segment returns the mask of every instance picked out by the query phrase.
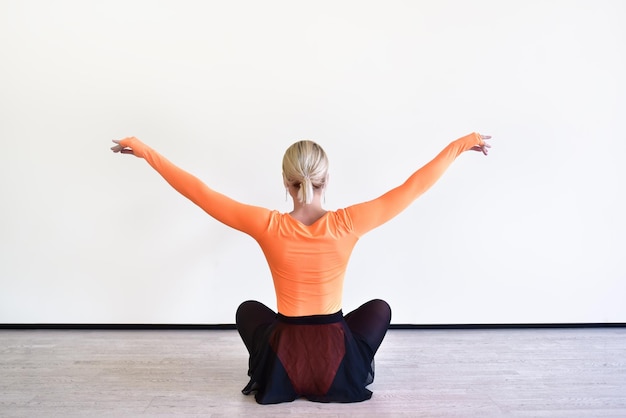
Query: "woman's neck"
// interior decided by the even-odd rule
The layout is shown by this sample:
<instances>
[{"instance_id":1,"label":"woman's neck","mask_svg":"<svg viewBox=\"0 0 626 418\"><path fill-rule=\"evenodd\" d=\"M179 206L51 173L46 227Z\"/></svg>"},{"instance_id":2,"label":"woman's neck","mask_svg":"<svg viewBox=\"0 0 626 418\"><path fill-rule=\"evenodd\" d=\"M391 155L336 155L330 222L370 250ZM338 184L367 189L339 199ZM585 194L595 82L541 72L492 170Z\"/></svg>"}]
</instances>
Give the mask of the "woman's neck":
<instances>
[{"instance_id":1,"label":"woman's neck","mask_svg":"<svg viewBox=\"0 0 626 418\"><path fill-rule=\"evenodd\" d=\"M305 204L298 201L294 199L294 208L292 212L290 212L290 216L302 223L306 225L310 225L314 223L323 216L327 211L322 207L317 195L313 202L309 204Z\"/></svg>"}]
</instances>

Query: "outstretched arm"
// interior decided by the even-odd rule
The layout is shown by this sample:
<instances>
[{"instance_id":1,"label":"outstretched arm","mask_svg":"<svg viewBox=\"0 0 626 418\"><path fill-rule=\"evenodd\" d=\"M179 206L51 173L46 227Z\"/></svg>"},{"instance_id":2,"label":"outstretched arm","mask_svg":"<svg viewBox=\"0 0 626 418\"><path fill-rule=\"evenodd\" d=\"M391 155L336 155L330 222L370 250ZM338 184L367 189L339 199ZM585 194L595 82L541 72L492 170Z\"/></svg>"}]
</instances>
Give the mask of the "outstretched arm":
<instances>
[{"instance_id":1,"label":"outstretched arm","mask_svg":"<svg viewBox=\"0 0 626 418\"><path fill-rule=\"evenodd\" d=\"M454 141L441 151L435 158L411 175L406 182L374 200L351 206L346 209L350 216L356 234L360 236L393 218L407 207L418 197L435 184L460 153L470 150L478 151L487 156L490 145L484 141L492 137L473 133Z\"/></svg>"},{"instance_id":2,"label":"outstretched arm","mask_svg":"<svg viewBox=\"0 0 626 418\"><path fill-rule=\"evenodd\" d=\"M115 144L111 149L114 153L130 154L144 159L175 189L217 220L229 226L249 234L254 237L265 229L269 220L270 211L264 208L242 204L211 189L196 177L176 166L164 157L134 137L129 137L121 140L112 140Z\"/></svg>"}]
</instances>

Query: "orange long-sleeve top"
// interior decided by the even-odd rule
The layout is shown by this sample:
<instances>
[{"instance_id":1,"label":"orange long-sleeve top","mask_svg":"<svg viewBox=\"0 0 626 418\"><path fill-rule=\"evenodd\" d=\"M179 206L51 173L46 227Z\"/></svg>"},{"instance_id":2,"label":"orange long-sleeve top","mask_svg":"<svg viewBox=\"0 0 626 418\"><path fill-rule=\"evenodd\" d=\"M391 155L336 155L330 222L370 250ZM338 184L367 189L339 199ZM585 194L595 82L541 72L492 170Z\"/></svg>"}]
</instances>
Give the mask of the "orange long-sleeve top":
<instances>
[{"instance_id":1,"label":"orange long-sleeve top","mask_svg":"<svg viewBox=\"0 0 626 418\"><path fill-rule=\"evenodd\" d=\"M342 308L343 283L351 252L360 237L396 216L433 185L460 154L483 142L480 135L474 133L458 139L447 146L433 159L415 172L401 185L373 200L334 211L329 211L312 225L302 224L286 213L241 203L213 190L196 177L178 167L136 138L129 138L119 141L121 145L131 148L136 156L143 158L173 187L215 219L252 237L258 242L267 260L274 284L278 312L286 316L304 316L336 313Z\"/></svg>"}]
</instances>

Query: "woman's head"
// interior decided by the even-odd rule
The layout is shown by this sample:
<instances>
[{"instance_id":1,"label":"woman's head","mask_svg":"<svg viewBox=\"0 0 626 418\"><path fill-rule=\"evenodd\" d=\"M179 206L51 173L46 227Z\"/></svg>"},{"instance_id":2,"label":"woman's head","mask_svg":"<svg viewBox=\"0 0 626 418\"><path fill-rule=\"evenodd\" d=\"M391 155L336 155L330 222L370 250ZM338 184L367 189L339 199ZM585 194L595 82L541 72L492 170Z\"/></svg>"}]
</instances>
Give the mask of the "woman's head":
<instances>
[{"instance_id":1,"label":"woman's head","mask_svg":"<svg viewBox=\"0 0 626 418\"><path fill-rule=\"evenodd\" d=\"M298 190L297 197L301 203L310 204L313 200L315 190L322 189L325 187L328 177L328 160L325 152L319 145L312 141L307 140L303 140L295 143L288 148L284 154L282 166L285 185Z\"/></svg>"}]
</instances>

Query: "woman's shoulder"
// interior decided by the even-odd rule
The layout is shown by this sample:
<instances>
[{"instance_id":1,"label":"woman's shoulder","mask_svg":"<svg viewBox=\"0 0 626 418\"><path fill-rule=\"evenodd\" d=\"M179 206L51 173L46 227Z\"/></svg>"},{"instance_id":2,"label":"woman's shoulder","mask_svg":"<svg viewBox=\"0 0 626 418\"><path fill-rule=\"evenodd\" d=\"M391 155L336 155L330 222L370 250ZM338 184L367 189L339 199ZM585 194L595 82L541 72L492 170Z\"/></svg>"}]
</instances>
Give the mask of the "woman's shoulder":
<instances>
[{"instance_id":1,"label":"woman's shoulder","mask_svg":"<svg viewBox=\"0 0 626 418\"><path fill-rule=\"evenodd\" d=\"M334 229L338 228L345 231L348 231L352 229L352 221L349 212L346 208L326 211L320 218L308 225L294 218L290 213L273 210L270 213L270 222L275 225L283 225L288 224L301 226L307 228L323 227L325 225L332 227Z\"/></svg>"}]
</instances>

